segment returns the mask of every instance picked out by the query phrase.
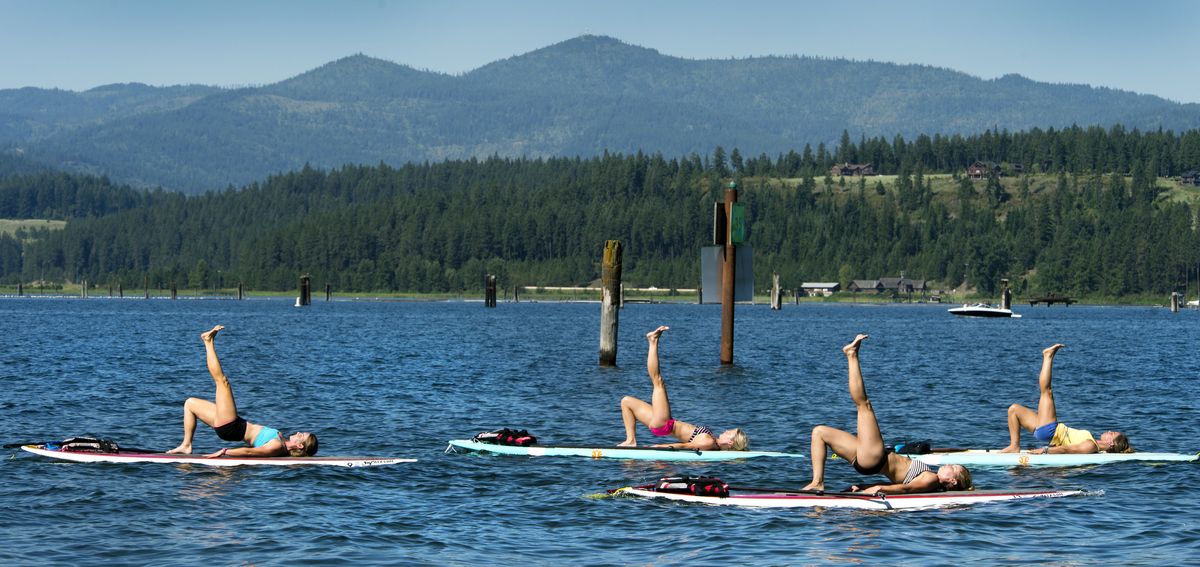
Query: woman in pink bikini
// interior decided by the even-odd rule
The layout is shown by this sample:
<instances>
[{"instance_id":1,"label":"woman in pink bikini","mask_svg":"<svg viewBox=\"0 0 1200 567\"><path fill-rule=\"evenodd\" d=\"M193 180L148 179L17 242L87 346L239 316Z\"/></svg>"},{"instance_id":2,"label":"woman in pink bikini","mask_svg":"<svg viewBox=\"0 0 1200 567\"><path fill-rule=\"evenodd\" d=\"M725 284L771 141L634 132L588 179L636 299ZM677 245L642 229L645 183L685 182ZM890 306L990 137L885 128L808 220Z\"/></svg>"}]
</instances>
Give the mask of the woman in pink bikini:
<instances>
[{"instance_id":1,"label":"woman in pink bikini","mask_svg":"<svg viewBox=\"0 0 1200 567\"><path fill-rule=\"evenodd\" d=\"M645 424L656 437L675 436L680 442L653 445L657 447L668 447L701 450L746 450L749 438L741 428L726 430L718 436L708 427L698 426L672 418L666 388L659 369L658 350L659 337L670 327L661 326L646 335L649 343L647 363L647 370L653 386L652 404L632 396L625 396L621 401L621 411L627 439L617 445L630 447L637 446L636 435L636 426L638 422Z\"/></svg>"}]
</instances>

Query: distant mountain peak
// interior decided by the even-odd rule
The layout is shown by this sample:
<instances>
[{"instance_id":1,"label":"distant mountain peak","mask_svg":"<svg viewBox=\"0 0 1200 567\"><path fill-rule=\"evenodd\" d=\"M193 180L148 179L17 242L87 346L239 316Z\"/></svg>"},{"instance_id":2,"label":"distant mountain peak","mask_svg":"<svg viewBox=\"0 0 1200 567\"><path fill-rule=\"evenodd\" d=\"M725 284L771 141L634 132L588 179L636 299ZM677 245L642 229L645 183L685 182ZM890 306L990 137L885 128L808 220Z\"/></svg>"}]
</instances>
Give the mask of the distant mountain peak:
<instances>
[{"instance_id":1,"label":"distant mountain peak","mask_svg":"<svg viewBox=\"0 0 1200 567\"><path fill-rule=\"evenodd\" d=\"M409 89L449 79L448 75L415 69L411 67L360 53L356 53L330 62L304 73L265 88L266 92L284 96L314 100L358 100L399 96Z\"/></svg>"}]
</instances>

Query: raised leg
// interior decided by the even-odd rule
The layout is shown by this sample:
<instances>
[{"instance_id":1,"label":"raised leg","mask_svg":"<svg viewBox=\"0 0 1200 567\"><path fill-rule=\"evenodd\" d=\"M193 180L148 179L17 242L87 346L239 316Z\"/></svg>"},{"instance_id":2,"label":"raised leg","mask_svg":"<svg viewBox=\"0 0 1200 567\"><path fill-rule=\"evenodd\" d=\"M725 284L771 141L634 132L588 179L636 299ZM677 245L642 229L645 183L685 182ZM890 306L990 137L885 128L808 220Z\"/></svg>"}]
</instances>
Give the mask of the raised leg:
<instances>
[{"instance_id":1,"label":"raised leg","mask_svg":"<svg viewBox=\"0 0 1200 567\"><path fill-rule=\"evenodd\" d=\"M653 428L660 427L667 423L671 416L670 404L664 382L659 367L658 343L662 333L670 328L666 326L661 326L647 334L648 346L647 369L653 387L651 403L652 407L652 415L650 420L646 422L647 426Z\"/></svg>"},{"instance_id":2,"label":"raised leg","mask_svg":"<svg viewBox=\"0 0 1200 567\"><path fill-rule=\"evenodd\" d=\"M214 426L219 426L233 421L239 416L231 387L223 371L215 349L215 339L218 332L225 327L216 324L210 331L200 334L206 350L206 361L208 370L213 380L215 388L215 402L216 410Z\"/></svg>"},{"instance_id":3,"label":"raised leg","mask_svg":"<svg viewBox=\"0 0 1200 567\"><path fill-rule=\"evenodd\" d=\"M856 461L862 468L871 468L885 458L885 453L882 435L870 401L866 393L858 356L859 346L869 335L861 334L842 349L848 360L848 386L852 400L855 404L857 413L857 431Z\"/></svg>"},{"instance_id":4,"label":"raised leg","mask_svg":"<svg viewBox=\"0 0 1200 567\"><path fill-rule=\"evenodd\" d=\"M1039 376L1039 384L1040 394L1037 415L1037 421L1036 428L1041 426L1057 421L1056 411L1052 387L1052 370L1054 358L1058 350L1066 346L1062 344L1055 344L1043 350L1043 360Z\"/></svg>"}]
</instances>

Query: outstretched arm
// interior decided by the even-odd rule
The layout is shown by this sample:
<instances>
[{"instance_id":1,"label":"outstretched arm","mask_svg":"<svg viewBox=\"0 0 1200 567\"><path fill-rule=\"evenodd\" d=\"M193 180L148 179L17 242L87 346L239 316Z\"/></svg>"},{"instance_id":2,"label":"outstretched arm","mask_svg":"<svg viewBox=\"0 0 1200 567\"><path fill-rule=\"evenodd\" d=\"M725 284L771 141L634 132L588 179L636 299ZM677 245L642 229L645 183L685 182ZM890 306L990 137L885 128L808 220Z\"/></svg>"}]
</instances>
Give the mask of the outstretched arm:
<instances>
[{"instance_id":1,"label":"outstretched arm","mask_svg":"<svg viewBox=\"0 0 1200 567\"><path fill-rule=\"evenodd\" d=\"M1093 440L1085 440L1071 445L1057 446L1052 446L1047 448L1043 451L1035 450L1029 451L1032 453L1061 454L1086 454L1097 453L1099 449L1098 445Z\"/></svg>"},{"instance_id":2,"label":"outstretched arm","mask_svg":"<svg viewBox=\"0 0 1200 567\"><path fill-rule=\"evenodd\" d=\"M273 457L286 455L287 451L283 449L281 444L273 442L263 446L257 447L246 447L226 448L204 456L211 458L225 456L234 457Z\"/></svg>"}]
</instances>

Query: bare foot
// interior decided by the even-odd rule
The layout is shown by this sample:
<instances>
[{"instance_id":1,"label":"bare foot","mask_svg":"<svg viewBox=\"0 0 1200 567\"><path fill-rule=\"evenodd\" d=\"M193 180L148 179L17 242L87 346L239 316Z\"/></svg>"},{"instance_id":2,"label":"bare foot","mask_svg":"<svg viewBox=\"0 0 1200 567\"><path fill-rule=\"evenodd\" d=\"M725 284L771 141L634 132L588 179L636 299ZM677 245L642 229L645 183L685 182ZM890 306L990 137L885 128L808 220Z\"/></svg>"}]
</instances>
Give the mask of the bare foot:
<instances>
[{"instance_id":1,"label":"bare foot","mask_svg":"<svg viewBox=\"0 0 1200 567\"><path fill-rule=\"evenodd\" d=\"M1066 347L1064 344L1055 344L1043 350L1044 357L1053 357L1059 349Z\"/></svg>"},{"instance_id":2,"label":"bare foot","mask_svg":"<svg viewBox=\"0 0 1200 567\"><path fill-rule=\"evenodd\" d=\"M192 450L191 445L184 444L177 447L166 452L166 454L191 454Z\"/></svg>"},{"instance_id":3,"label":"bare foot","mask_svg":"<svg viewBox=\"0 0 1200 567\"><path fill-rule=\"evenodd\" d=\"M843 347L843 352L848 356L853 356L857 355L861 342L870 337L866 334L859 334L851 343Z\"/></svg>"},{"instance_id":4,"label":"bare foot","mask_svg":"<svg viewBox=\"0 0 1200 567\"><path fill-rule=\"evenodd\" d=\"M618 447L636 447L637 445L636 440L627 440L615 445Z\"/></svg>"},{"instance_id":5,"label":"bare foot","mask_svg":"<svg viewBox=\"0 0 1200 567\"><path fill-rule=\"evenodd\" d=\"M1021 451L1020 446L1011 445L997 451L1000 453L1016 453Z\"/></svg>"},{"instance_id":6,"label":"bare foot","mask_svg":"<svg viewBox=\"0 0 1200 567\"><path fill-rule=\"evenodd\" d=\"M802 488L802 490L820 491L824 491L824 486L823 482L814 482L809 482L809 484Z\"/></svg>"},{"instance_id":7,"label":"bare foot","mask_svg":"<svg viewBox=\"0 0 1200 567\"><path fill-rule=\"evenodd\" d=\"M664 331L669 330L669 326L659 326L658 328L646 334L648 341L657 341L660 336Z\"/></svg>"},{"instance_id":8,"label":"bare foot","mask_svg":"<svg viewBox=\"0 0 1200 567\"><path fill-rule=\"evenodd\" d=\"M225 328L221 325L215 325L212 329L200 335L201 339L206 342L212 342L215 338L216 334Z\"/></svg>"}]
</instances>

